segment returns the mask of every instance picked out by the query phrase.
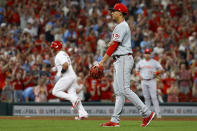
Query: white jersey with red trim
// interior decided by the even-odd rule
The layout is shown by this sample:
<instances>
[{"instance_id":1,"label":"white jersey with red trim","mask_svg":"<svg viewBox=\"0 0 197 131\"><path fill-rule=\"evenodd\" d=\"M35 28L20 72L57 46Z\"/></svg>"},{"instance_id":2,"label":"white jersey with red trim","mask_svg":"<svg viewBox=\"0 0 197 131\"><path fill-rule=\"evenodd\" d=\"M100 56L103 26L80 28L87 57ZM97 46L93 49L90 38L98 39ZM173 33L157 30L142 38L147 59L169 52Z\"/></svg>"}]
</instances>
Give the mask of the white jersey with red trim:
<instances>
[{"instance_id":1,"label":"white jersey with red trim","mask_svg":"<svg viewBox=\"0 0 197 131\"><path fill-rule=\"evenodd\" d=\"M112 40L110 41L115 41L120 42L119 46L118 47L114 53L113 52L112 56L117 55L123 55L127 54L132 53L131 40L131 33L130 28L126 21L124 21L122 22L116 26L112 34Z\"/></svg>"},{"instance_id":2,"label":"white jersey with red trim","mask_svg":"<svg viewBox=\"0 0 197 131\"><path fill-rule=\"evenodd\" d=\"M68 69L63 75L63 76L66 75L68 75L76 77L76 73L74 71L72 67L70 58L67 53L63 51L59 51L55 58L55 65L57 69L57 76L60 76L61 74L62 66L66 61L69 65Z\"/></svg>"},{"instance_id":3,"label":"white jersey with red trim","mask_svg":"<svg viewBox=\"0 0 197 131\"><path fill-rule=\"evenodd\" d=\"M77 78L76 74L73 69L72 67L70 58L67 53L63 51L59 51L56 56L55 59L55 65L57 69L57 74L56 76L60 77L59 78L54 87L52 91L52 94L57 97L65 100L69 100L72 104L72 109L77 111L78 113L78 117L75 118L77 119L82 118L82 117L86 118L88 117L88 113L85 110L82 104L80 99L77 95L76 92L77 82ZM62 69L62 67L65 62L67 62L69 66L65 73L61 73Z\"/></svg>"}]
</instances>

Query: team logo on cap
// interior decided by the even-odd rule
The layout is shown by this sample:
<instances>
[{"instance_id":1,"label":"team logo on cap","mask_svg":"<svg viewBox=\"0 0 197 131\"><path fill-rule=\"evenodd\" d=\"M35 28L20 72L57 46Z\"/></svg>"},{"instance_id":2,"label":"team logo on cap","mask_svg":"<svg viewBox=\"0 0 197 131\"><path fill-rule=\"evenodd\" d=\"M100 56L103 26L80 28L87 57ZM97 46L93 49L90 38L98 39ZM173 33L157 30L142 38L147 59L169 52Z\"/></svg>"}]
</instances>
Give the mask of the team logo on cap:
<instances>
[{"instance_id":1,"label":"team logo on cap","mask_svg":"<svg viewBox=\"0 0 197 131\"><path fill-rule=\"evenodd\" d=\"M118 33L114 34L113 33L113 37L116 39L118 39L120 37Z\"/></svg>"}]
</instances>

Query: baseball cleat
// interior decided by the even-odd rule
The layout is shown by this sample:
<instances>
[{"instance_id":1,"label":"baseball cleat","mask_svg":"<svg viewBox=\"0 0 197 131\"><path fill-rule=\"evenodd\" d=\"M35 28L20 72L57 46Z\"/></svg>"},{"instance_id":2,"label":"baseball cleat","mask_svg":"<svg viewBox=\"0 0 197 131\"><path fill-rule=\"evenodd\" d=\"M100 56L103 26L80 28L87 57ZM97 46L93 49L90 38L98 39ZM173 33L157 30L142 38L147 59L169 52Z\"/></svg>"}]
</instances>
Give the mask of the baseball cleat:
<instances>
[{"instance_id":1,"label":"baseball cleat","mask_svg":"<svg viewBox=\"0 0 197 131\"><path fill-rule=\"evenodd\" d=\"M109 122L104 123L99 126L103 127L119 127L120 125L121 124L117 123L109 121Z\"/></svg>"},{"instance_id":2,"label":"baseball cleat","mask_svg":"<svg viewBox=\"0 0 197 131\"><path fill-rule=\"evenodd\" d=\"M73 110L76 108L80 101L79 98L73 103L72 107L72 111Z\"/></svg>"},{"instance_id":3,"label":"baseball cleat","mask_svg":"<svg viewBox=\"0 0 197 131\"><path fill-rule=\"evenodd\" d=\"M155 115L155 113L153 112L151 112L150 116L146 118L143 118L143 120L141 126L141 127L145 127L149 125L152 120L154 119Z\"/></svg>"},{"instance_id":4,"label":"baseball cleat","mask_svg":"<svg viewBox=\"0 0 197 131\"><path fill-rule=\"evenodd\" d=\"M156 116L159 120L160 119L162 118L161 114L157 114Z\"/></svg>"},{"instance_id":5,"label":"baseball cleat","mask_svg":"<svg viewBox=\"0 0 197 131\"><path fill-rule=\"evenodd\" d=\"M88 118L88 116L84 116L80 117L81 116L77 116L76 115L75 120L84 120Z\"/></svg>"}]
</instances>

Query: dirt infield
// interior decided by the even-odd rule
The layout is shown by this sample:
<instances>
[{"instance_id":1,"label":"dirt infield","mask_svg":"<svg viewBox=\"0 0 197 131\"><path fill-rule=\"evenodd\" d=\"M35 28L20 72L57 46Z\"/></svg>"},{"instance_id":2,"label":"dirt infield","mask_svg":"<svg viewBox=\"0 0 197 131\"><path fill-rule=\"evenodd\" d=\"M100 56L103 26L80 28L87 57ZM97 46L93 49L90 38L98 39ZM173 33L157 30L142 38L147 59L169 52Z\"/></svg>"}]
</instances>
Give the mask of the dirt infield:
<instances>
[{"instance_id":1,"label":"dirt infield","mask_svg":"<svg viewBox=\"0 0 197 131\"><path fill-rule=\"evenodd\" d=\"M33 117L29 116L0 116L0 120L4 119L13 120L74 120L74 117L69 117L71 116L67 117L69 116L64 117L60 116L62 117L53 116L55 117L51 116L50 117L46 116L31 116ZM163 117L160 119L154 119L160 121L162 120L163 121L197 121L197 117ZM109 117L97 117L91 116L86 120L108 120L111 118ZM121 117L121 120L138 120L136 121L140 120L139 121L143 118L139 117Z\"/></svg>"}]
</instances>

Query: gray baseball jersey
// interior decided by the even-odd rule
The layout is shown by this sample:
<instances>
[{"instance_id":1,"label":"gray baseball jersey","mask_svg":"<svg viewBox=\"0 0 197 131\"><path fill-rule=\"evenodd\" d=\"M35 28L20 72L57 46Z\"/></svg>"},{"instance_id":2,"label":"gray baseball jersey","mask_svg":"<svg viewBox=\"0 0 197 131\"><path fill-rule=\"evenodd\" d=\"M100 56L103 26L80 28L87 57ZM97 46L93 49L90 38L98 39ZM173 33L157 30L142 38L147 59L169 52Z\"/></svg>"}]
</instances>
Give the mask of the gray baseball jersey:
<instances>
[{"instance_id":1,"label":"gray baseball jersey","mask_svg":"<svg viewBox=\"0 0 197 131\"><path fill-rule=\"evenodd\" d=\"M129 26L126 21L124 21L122 22L116 26L112 34L112 41L116 41L121 43L120 44L115 52L114 52L112 56L115 55L122 55L130 53L132 53L131 42L131 32Z\"/></svg>"},{"instance_id":2,"label":"gray baseball jersey","mask_svg":"<svg viewBox=\"0 0 197 131\"><path fill-rule=\"evenodd\" d=\"M156 71L157 70L163 70L162 65L161 67L160 63L153 59L151 59L148 61L144 59L142 60L141 60L137 63L136 67L136 71L140 72L140 76L141 75L143 79L152 79L154 78L154 74Z\"/></svg>"},{"instance_id":3,"label":"gray baseball jersey","mask_svg":"<svg viewBox=\"0 0 197 131\"><path fill-rule=\"evenodd\" d=\"M133 103L143 116L148 116L152 113L151 112L139 98L130 88L130 84L131 72L134 62L132 55L129 54L132 53L131 42L131 32L129 27L126 21L123 21L115 27L115 28L112 35L112 41L115 41L120 42L117 49L113 54L113 56L118 55L120 55L117 60L113 63L114 67L114 82L113 84L114 92L116 96L115 106L114 113L112 116L111 121L114 122L119 123L120 118L119 118L123 108L125 101L125 97L131 101Z\"/></svg>"}]
</instances>

